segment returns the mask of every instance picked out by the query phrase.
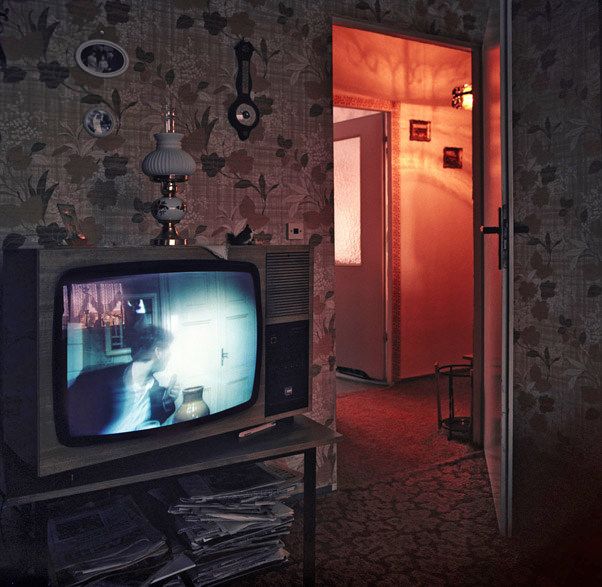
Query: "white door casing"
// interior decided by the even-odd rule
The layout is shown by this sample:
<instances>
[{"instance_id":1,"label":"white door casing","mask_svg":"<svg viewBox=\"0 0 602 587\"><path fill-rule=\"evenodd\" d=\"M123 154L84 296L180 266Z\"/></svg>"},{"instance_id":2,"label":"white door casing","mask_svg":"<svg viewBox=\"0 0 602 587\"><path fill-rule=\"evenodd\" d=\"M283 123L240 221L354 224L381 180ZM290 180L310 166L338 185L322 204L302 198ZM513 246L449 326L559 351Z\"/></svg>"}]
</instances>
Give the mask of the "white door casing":
<instances>
[{"instance_id":1,"label":"white door casing","mask_svg":"<svg viewBox=\"0 0 602 587\"><path fill-rule=\"evenodd\" d=\"M482 85L483 129L483 189L484 241L483 294L484 336L483 355L484 448L500 532L510 536L512 527L512 403L511 399L512 379L512 282L512 196L511 109L510 82L511 62L510 31L511 20L509 3L502 1L492 3L483 44L483 81Z\"/></svg>"}]
</instances>

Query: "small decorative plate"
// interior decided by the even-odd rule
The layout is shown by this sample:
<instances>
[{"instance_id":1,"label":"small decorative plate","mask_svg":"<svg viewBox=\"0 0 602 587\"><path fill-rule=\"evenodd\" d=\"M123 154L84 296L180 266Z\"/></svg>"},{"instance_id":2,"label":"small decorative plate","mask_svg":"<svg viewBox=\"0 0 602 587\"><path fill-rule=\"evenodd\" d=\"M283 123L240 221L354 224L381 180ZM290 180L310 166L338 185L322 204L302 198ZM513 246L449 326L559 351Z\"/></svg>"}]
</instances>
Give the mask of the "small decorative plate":
<instances>
[{"instance_id":1,"label":"small decorative plate","mask_svg":"<svg viewBox=\"0 0 602 587\"><path fill-rule=\"evenodd\" d=\"M110 41L102 39L93 39L83 43L76 49L75 58L78 65L82 70L91 75L105 78L118 76L127 70L129 63L129 59L125 50L118 45Z\"/></svg>"},{"instance_id":2,"label":"small decorative plate","mask_svg":"<svg viewBox=\"0 0 602 587\"><path fill-rule=\"evenodd\" d=\"M90 135L96 138L102 138L107 136L114 132L116 126L113 114L110 110L97 107L93 107L85 113L83 120L83 127Z\"/></svg>"}]
</instances>

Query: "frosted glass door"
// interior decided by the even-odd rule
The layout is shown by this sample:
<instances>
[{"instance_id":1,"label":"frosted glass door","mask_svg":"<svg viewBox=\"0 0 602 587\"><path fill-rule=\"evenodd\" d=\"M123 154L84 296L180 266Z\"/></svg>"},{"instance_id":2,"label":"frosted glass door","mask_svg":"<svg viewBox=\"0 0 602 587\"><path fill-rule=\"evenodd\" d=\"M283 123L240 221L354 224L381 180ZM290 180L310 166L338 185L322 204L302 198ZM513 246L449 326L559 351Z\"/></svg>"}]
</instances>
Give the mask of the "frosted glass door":
<instances>
[{"instance_id":1,"label":"frosted glass door","mask_svg":"<svg viewBox=\"0 0 602 587\"><path fill-rule=\"evenodd\" d=\"M335 263L340 266L361 265L361 236L362 232L361 221L361 137L354 137L349 139L335 140L334 145L334 187L336 195L334 205L334 219L336 235L335 242Z\"/></svg>"},{"instance_id":2,"label":"frosted glass door","mask_svg":"<svg viewBox=\"0 0 602 587\"><path fill-rule=\"evenodd\" d=\"M335 230L335 257L336 347L337 366L364 372L371 378L380 381L386 379L385 362L386 352L385 328L384 227L384 129L385 119L381 113L334 124Z\"/></svg>"}]
</instances>

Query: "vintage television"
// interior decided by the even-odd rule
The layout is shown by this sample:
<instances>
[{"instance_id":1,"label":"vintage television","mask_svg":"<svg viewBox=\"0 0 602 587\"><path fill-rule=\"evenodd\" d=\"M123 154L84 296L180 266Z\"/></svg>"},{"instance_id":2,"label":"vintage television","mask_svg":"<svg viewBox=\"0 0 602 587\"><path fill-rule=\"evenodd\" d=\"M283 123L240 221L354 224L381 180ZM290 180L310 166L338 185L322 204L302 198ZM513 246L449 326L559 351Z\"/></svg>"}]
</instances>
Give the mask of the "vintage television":
<instances>
[{"instance_id":1,"label":"vintage television","mask_svg":"<svg viewBox=\"0 0 602 587\"><path fill-rule=\"evenodd\" d=\"M41 477L213 436L245 429L310 410L311 394L310 364L312 329L312 252L309 246L248 246L229 247L226 261L203 247L160 248L71 248L6 250L3 265L2 353L2 424L5 445Z\"/></svg>"}]
</instances>

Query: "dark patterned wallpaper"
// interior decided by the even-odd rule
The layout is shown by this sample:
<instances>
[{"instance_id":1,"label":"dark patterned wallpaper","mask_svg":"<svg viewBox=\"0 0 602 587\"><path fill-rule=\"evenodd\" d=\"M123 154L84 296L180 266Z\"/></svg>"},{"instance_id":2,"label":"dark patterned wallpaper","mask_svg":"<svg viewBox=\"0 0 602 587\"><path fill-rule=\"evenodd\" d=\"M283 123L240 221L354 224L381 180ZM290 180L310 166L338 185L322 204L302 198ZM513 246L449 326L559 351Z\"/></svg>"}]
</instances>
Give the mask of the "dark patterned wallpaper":
<instances>
[{"instance_id":1,"label":"dark patterned wallpaper","mask_svg":"<svg viewBox=\"0 0 602 587\"><path fill-rule=\"evenodd\" d=\"M599 469L602 458L602 391L600 331L600 295L602 291L601 239L602 235L601 200L602 154L600 120L600 55L599 4L596 0L548 2L525 1L514 2L513 30L514 188L515 218L531 226L530 235L517 235L515 266L515 356L514 415L515 453L518 466L530 447L538 451L555 455L575 465Z\"/></svg>"},{"instance_id":2,"label":"dark patterned wallpaper","mask_svg":"<svg viewBox=\"0 0 602 587\"><path fill-rule=\"evenodd\" d=\"M147 210L158 191L139 171L140 160L153 146L152 134L160 128L159 111L169 98L176 105L179 129L186 133L184 144L199 166L184 194L190 208L184 227L200 244L224 242L224 235L249 223L260 240L283 244L286 221L304 220L307 240L317 247L314 348L315 418L334 423L334 328L330 98L329 23L332 15L382 22L391 27L477 40L484 24L485 2L416 0L397 2L238 0L233 2L81 0L0 2L1 47L0 60L0 235L4 247L46 246L61 242L65 235L55 203L73 203L89 240L100 246L145 244L157 229ZM594 0L581 2L526 0L514 3L514 188L517 219L528 222L532 233L516 242L515 389L515 435L518 443L591 463L602 447L600 364L600 181L601 173L598 3ZM256 98L263 120L248 142L240 142L224 117L235 92L233 46L244 35L259 49L253 60ZM104 80L82 73L72 54L82 40L100 37L117 42L127 49L131 65L125 75ZM82 114L95 102L110 107L118 118L119 132L105 139L90 138L81 127ZM335 455L329 451L320 454L320 479L324 483L332 479Z\"/></svg>"},{"instance_id":3,"label":"dark patterned wallpaper","mask_svg":"<svg viewBox=\"0 0 602 587\"><path fill-rule=\"evenodd\" d=\"M305 0L234 0L226 2L195 0L124 0L0 1L0 238L4 247L52 246L65 238L56 203L73 203L87 238L97 246L146 244L158 231L148 207L159 191L140 171L141 158L154 147L153 133L161 129L160 109L170 99L176 107L178 129L185 133L184 146L197 161L197 170L183 194L189 209L183 227L200 244L224 243L226 232L236 232L249 223L260 241L284 244L284 227L289 220L304 220L307 241L315 245L314 418L334 426L334 308L333 287L330 22L333 15L384 23L393 27L467 39L480 38L486 3L469 0L349 1ZM225 116L235 94L233 45L244 36L258 49L252 63L255 99L262 114L261 124L246 142L240 142ZM130 68L120 77L102 79L85 74L75 63L74 52L82 40L102 38L121 44L129 54ZM120 130L103 140L90 137L82 128L82 115L95 103L114 111ZM336 456L331 447L319 452L319 484L333 482Z\"/></svg>"}]
</instances>

